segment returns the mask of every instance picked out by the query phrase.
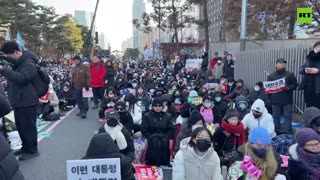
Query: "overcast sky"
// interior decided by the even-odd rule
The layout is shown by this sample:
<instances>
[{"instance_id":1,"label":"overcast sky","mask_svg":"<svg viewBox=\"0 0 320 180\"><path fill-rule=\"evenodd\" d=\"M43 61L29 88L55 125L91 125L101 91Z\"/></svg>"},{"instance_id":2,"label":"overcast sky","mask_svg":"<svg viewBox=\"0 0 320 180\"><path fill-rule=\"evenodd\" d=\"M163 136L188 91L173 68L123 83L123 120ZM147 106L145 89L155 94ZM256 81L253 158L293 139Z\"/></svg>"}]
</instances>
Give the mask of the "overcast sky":
<instances>
[{"instance_id":1,"label":"overcast sky","mask_svg":"<svg viewBox=\"0 0 320 180\"><path fill-rule=\"evenodd\" d=\"M132 36L132 4L133 0L100 0L100 4L98 9L96 23L97 31L104 32L107 38L110 42L113 50L117 49L121 51L121 45L122 41ZM55 7L58 14L63 14L68 13L74 15L74 10L84 10L93 12L96 4L96 0L32 0L43 5Z\"/></svg>"}]
</instances>

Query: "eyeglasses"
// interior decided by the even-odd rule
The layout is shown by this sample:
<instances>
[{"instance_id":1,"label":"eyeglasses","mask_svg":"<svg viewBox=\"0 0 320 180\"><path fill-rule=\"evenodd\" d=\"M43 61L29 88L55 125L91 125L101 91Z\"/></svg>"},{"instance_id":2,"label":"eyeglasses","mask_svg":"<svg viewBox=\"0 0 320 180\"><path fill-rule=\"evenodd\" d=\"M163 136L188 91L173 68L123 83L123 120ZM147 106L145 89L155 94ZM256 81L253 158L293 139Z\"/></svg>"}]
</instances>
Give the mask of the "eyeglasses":
<instances>
[{"instance_id":1,"label":"eyeglasses","mask_svg":"<svg viewBox=\"0 0 320 180\"><path fill-rule=\"evenodd\" d=\"M319 148L320 146L320 142L312 144L305 144L305 147L312 148L312 149L317 148Z\"/></svg>"},{"instance_id":2,"label":"eyeglasses","mask_svg":"<svg viewBox=\"0 0 320 180\"><path fill-rule=\"evenodd\" d=\"M155 105L152 107L162 107L164 105Z\"/></svg>"},{"instance_id":3,"label":"eyeglasses","mask_svg":"<svg viewBox=\"0 0 320 180\"><path fill-rule=\"evenodd\" d=\"M123 111L125 109L121 108L116 108L117 111Z\"/></svg>"}]
</instances>

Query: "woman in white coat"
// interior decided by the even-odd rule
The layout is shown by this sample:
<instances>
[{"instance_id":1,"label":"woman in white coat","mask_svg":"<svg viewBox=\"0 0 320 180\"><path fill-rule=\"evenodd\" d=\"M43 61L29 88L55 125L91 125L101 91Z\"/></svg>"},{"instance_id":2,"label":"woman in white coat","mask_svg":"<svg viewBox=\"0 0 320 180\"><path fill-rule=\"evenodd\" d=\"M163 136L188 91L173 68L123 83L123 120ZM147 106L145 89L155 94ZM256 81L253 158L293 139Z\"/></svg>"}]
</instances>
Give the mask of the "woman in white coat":
<instances>
[{"instance_id":1,"label":"woman in white coat","mask_svg":"<svg viewBox=\"0 0 320 180\"><path fill-rule=\"evenodd\" d=\"M126 95L125 99L124 99L128 108L128 111L131 115L133 119L134 125L134 132L136 132L140 131L140 127L142 120L142 116L141 101L138 102L137 97L130 93L131 94Z\"/></svg>"},{"instance_id":2,"label":"woman in white coat","mask_svg":"<svg viewBox=\"0 0 320 180\"><path fill-rule=\"evenodd\" d=\"M222 180L223 178L221 172L220 164L220 160L217 154L214 150L212 146L213 142L212 141L212 137L210 131L204 127L200 127L195 129L192 133L192 135L188 144L182 146L181 148L175 156L173 167L173 179L176 180Z\"/></svg>"}]
</instances>

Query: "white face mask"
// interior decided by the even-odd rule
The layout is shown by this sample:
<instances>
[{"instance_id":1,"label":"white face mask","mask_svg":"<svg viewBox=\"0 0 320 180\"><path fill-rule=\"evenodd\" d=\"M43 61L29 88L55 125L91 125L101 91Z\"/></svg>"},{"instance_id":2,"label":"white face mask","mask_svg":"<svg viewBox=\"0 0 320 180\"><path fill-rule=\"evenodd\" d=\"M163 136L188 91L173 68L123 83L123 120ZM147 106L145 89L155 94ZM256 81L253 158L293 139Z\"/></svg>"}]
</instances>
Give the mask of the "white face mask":
<instances>
[{"instance_id":1,"label":"white face mask","mask_svg":"<svg viewBox=\"0 0 320 180\"><path fill-rule=\"evenodd\" d=\"M199 125L197 124L192 126L192 130L193 132L196 128L203 127L203 125Z\"/></svg>"},{"instance_id":2,"label":"white face mask","mask_svg":"<svg viewBox=\"0 0 320 180\"><path fill-rule=\"evenodd\" d=\"M136 88L138 84L136 83L134 83L132 84L133 88Z\"/></svg>"},{"instance_id":3,"label":"white face mask","mask_svg":"<svg viewBox=\"0 0 320 180\"><path fill-rule=\"evenodd\" d=\"M260 87L259 86L255 86L254 89L255 91L259 91L260 89Z\"/></svg>"}]
</instances>

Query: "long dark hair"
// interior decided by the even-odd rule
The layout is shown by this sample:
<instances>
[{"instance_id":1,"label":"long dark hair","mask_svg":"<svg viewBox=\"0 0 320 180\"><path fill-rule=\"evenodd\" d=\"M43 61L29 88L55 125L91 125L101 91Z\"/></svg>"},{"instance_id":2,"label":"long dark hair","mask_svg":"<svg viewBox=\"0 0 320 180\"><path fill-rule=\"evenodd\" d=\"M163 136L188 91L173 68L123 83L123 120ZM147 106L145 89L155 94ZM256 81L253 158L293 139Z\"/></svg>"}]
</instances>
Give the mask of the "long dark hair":
<instances>
[{"instance_id":1,"label":"long dark hair","mask_svg":"<svg viewBox=\"0 0 320 180\"><path fill-rule=\"evenodd\" d=\"M194 148L195 146L195 142L194 144L193 139L195 139L198 135L204 131L206 131L209 135L211 142L212 144L213 142L213 137L210 131L205 127L199 127L195 129L192 133L190 140L188 144L189 146Z\"/></svg>"},{"instance_id":2,"label":"long dark hair","mask_svg":"<svg viewBox=\"0 0 320 180\"><path fill-rule=\"evenodd\" d=\"M128 110L130 112L134 113L134 109L136 102L137 104L137 100L136 96L134 96L131 92L129 95L128 93L125 97L124 101L129 103Z\"/></svg>"}]
</instances>

